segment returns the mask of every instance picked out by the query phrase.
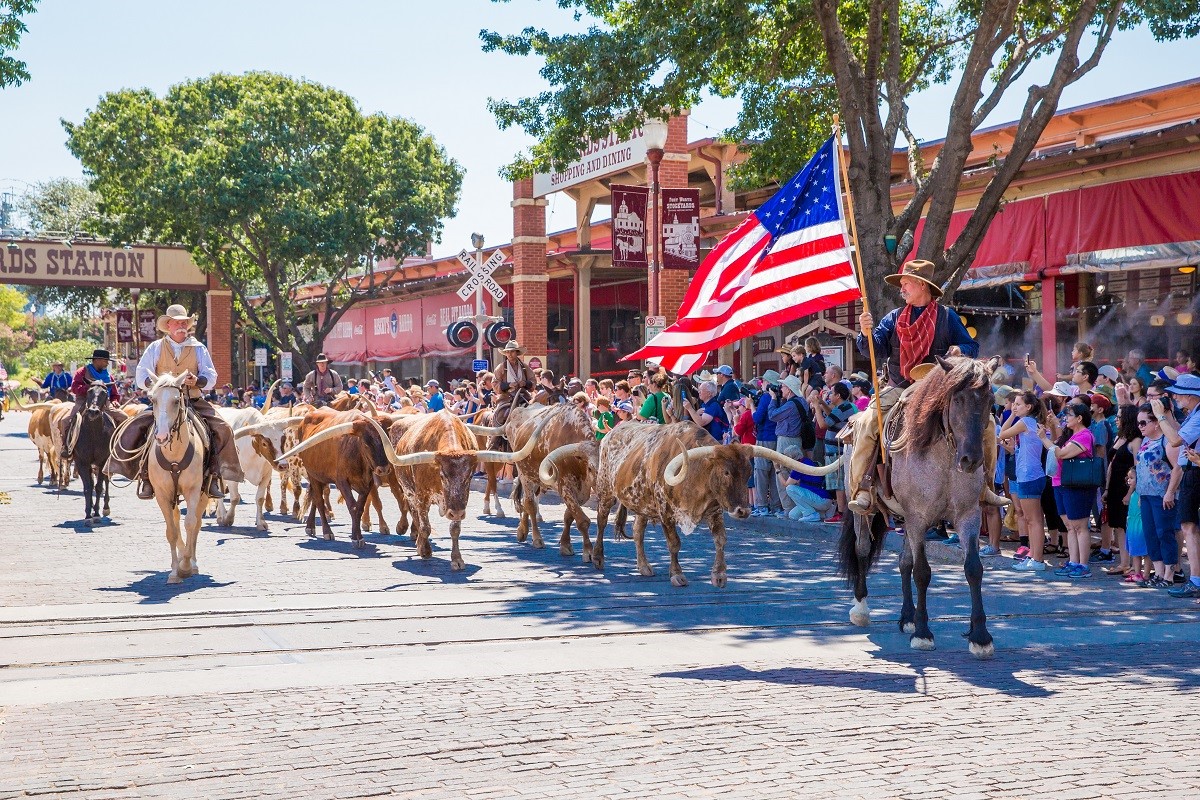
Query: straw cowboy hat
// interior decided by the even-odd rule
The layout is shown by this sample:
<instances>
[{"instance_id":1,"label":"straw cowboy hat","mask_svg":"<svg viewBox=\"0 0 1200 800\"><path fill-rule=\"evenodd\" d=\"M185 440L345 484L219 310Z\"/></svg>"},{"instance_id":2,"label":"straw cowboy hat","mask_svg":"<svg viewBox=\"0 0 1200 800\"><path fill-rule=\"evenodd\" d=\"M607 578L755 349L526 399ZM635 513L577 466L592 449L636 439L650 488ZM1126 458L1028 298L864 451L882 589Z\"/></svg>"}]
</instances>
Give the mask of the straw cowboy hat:
<instances>
[{"instance_id":1,"label":"straw cowboy hat","mask_svg":"<svg viewBox=\"0 0 1200 800\"><path fill-rule=\"evenodd\" d=\"M911 382L917 382L923 378L938 365L933 363L920 363L910 368L909 375Z\"/></svg>"},{"instance_id":2,"label":"straw cowboy hat","mask_svg":"<svg viewBox=\"0 0 1200 800\"><path fill-rule=\"evenodd\" d=\"M510 340L501 351L503 353L509 353L514 352L519 355L525 352L519 345L516 340Z\"/></svg>"},{"instance_id":3,"label":"straw cowboy hat","mask_svg":"<svg viewBox=\"0 0 1200 800\"><path fill-rule=\"evenodd\" d=\"M172 304L166 309L165 313L158 317L156 326L158 331L165 333L167 332L165 325L168 320L188 320L191 324L195 324L196 318L194 315L189 315L185 307L179 304Z\"/></svg>"},{"instance_id":4,"label":"straw cowboy hat","mask_svg":"<svg viewBox=\"0 0 1200 800\"><path fill-rule=\"evenodd\" d=\"M917 279L927 284L930 288L934 298L940 298L943 294L941 287L933 281L935 266L932 262L925 260L910 260L903 264L899 273L892 275L885 276L885 282L898 287L903 276Z\"/></svg>"},{"instance_id":5,"label":"straw cowboy hat","mask_svg":"<svg viewBox=\"0 0 1200 800\"><path fill-rule=\"evenodd\" d=\"M795 395L799 397L804 397L804 387L800 380L792 375L788 376L783 378L781 383L791 391Z\"/></svg>"}]
</instances>

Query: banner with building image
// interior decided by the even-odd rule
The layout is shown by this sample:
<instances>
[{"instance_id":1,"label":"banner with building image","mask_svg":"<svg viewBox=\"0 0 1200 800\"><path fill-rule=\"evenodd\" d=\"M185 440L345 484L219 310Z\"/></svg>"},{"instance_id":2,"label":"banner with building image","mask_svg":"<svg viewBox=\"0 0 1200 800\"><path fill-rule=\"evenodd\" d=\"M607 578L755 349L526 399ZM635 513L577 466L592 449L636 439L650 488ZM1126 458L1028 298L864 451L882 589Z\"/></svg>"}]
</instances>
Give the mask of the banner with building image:
<instances>
[{"instance_id":1,"label":"banner with building image","mask_svg":"<svg viewBox=\"0 0 1200 800\"><path fill-rule=\"evenodd\" d=\"M644 268L648 267L646 239L647 227L646 223L649 191L646 187L611 185L612 229L612 266L620 268Z\"/></svg>"},{"instance_id":2,"label":"banner with building image","mask_svg":"<svg viewBox=\"0 0 1200 800\"><path fill-rule=\"evenodd\" d=\"M686 188L665 188L661 190L662 204L662 234L663 250L662 265L664 269L695 269L699 263L699 217L700 211L699 190Z\"/></svg>"}]
</instances>

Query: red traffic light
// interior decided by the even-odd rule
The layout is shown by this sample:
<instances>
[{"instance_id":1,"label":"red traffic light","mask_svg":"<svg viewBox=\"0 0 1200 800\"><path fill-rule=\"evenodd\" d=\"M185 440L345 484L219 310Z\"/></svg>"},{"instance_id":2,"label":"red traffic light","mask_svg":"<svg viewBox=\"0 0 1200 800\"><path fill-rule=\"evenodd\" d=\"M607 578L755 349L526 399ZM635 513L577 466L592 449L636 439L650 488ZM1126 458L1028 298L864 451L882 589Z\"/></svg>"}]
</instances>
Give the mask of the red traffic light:
<instances>
[{"instance_id":1,"label":"red traffic light","mask_svg":"<svg viewBox=\"0 0 1200 800\"><path fill-rule=\"evenodd\" d=\"M479 336L479 332L474 323L467 321L459 321L450 325L447 330L447 336L449 341L452 346L462 348L466 348L474 346L478 340Z\"/></svg>"},{"instance_id":2,"label":"red traffic light","mask_svg":"<svg viewBox=\"0 0 1200 800\"><path fill-rule=\"evenodd\" d=\"M513 329L501 321L491 323L486 329L485 334L485 341L490 347L497 348L503 348L507 343L513 339L514 333Z\"/></svg>"}]
</instances>

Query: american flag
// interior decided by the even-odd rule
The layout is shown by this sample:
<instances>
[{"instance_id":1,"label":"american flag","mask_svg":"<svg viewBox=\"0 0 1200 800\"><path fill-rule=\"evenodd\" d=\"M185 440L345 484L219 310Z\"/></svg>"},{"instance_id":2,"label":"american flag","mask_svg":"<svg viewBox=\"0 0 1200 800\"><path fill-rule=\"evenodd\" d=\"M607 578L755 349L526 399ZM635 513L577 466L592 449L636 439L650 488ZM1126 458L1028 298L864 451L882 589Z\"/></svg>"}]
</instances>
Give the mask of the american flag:
<instances>
[{"instance_id":1,"label":"american flag","mask_svg":"<svg viewBox=\"0 0 1200 800\"><path fill-rule=\"evenodd\" d=\"M840 198L840 179L834 139L830 138L800 172L718 244L698 269L681 306L677 321L624 360L650 360L677 374L688 374L704 363L710 351L800 317L860 298L861 292L855 277Z\"/></svg>"}]
</instances>

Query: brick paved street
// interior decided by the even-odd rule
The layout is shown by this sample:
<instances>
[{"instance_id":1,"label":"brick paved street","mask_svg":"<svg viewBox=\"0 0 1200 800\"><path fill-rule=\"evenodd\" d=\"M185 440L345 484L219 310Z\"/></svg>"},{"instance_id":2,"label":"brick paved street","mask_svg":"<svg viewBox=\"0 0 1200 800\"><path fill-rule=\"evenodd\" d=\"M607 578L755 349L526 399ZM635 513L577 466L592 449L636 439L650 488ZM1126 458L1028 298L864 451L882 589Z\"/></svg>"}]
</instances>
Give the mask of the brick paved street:
<instances>
[{"instance_id":1,"label":"brick paved street","mask_svg":"<svg viewBox=\"0 0 1200 800\"><path fill-rule=\"evenodd\" d=\"M173 588L165 584L168 551L157 510L125 490L114 493L112 523L84 529L77 483L60 495L35 485L36 457L23 432L27 416L15 412L0 423L0 489L12 498L0 511L0 797L515 797L1110 798L1200 791L1196 733L1180 720L1200 713L1200 606L1149 590L1123 589L1111 577L1073 583L1009 573L1006 558L988 564L984 594L998 651L993 662L976 662L960 637L969 605L960 567L936 565L930 603L939 650L917 653L896 630L899 594L894 555L886 554L872 583L873 626L863 631L847 623L850 595L833 573L830 528L756 522L730 531L728 589L715 590L708 581L712 545L703 530L683 541L684 589L670 587L660 533L646 537L656 577L638 576L630 542L609 543L603 574L573 558L515 543L513 518L484 518L474 497L461 544L468 570L450 572L445 521L435 519L434 559L424 563L405 539L370 533L365 551L350 549L344 507L339 507L335 542L309 539L295 521L271 514L269 534L254 532L250 506L240 508L237 528L204 527L197 555L202 575ZM562 506L546 506L546 520L558 520ZM552 544L558 526L550 521L542 533Z\"/></svg>"}]
</instances>

